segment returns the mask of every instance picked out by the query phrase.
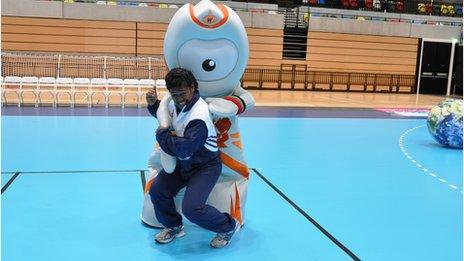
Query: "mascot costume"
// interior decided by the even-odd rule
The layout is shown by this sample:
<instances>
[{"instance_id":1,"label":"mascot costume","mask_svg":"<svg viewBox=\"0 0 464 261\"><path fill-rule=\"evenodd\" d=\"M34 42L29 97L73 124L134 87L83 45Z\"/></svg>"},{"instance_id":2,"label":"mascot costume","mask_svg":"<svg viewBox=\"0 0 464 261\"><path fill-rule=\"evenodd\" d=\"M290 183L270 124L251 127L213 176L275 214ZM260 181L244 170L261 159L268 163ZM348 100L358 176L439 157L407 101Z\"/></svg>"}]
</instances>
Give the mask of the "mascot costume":
<instances>
[{"instance_id":1,"label":"mascot costume","mask_svg":"<svg viewBox=\"0 0 464 261\"><path fill-rule=\"evenodd\" d=\"M182 67L192 71L198 82L200 94L207 102L217 130L217 140L223 166L222 172L206 203L213 206L220 211L229 213L243 225L249 175L249 171L243 155L241 138L238 124L237 115L254 106L254 98L240 86L240 79L244 72L248 59L249 49L246 31L238 15L230 8L224 5L217 5L208 0L203 0L196 5L186 4L175 13L167 29L164 42L164 57L168 68ZM148 161L150 176L146 182L144 202L141 218L145 224L155 227L163 227L156 218L153 205L148 193L154 178L162 168L169 174L175 169L176 159L165 153L156 145L154 150ZM162 99L157 115L160 126L170 126L171 120L166 107L170 100L169 93ZM181 213L181 204L185 189L181 189L175 200L177 211Z\"/></svg>"}]
</instances>

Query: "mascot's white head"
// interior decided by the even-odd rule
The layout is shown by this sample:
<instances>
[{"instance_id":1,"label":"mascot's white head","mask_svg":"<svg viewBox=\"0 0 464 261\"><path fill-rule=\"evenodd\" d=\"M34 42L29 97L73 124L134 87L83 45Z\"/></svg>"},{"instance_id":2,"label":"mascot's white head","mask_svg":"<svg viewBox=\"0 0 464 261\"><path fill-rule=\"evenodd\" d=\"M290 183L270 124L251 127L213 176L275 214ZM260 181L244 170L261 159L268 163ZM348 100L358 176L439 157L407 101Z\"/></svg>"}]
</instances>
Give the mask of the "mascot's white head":
<instances>
[{"instance_id":1,"label":"mascot's white head","mask_svg":"<svg viewBox=\"0 0 464 261\"><path fill-rule=\"evenodd\" d=\"M167 29L164 42L164 57L169 69L181 67L191 70L197 79L199 86L200 95L204 97L219 97L228 95L237 87L245 69L248 59L249 49L246 31L238 15L230 8L224 5L217 5L208 0L203 0L196 5L186 4L175 13Z\"/></svg>"}]
</instances>

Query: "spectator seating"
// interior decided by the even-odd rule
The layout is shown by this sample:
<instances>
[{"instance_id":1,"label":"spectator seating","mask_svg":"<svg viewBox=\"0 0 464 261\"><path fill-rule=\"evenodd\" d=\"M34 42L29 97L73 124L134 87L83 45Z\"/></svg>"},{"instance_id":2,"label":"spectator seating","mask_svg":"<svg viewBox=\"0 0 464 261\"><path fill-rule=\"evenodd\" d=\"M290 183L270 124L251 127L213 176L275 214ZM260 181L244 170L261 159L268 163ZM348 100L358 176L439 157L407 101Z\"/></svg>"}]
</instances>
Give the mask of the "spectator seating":
<instances>
[{"instance_id":1,"label":"spectator seating","mask_svg":"<svg viewBox=\"0 0 464 261\"><path fill-rule=\"evenodd\" d=\"M94 102L94 98L97 94L102 96L104 101L105 107L108 107L107 94L107 80L103 78L93 78L89 80L91 83L89 92L90 98L89 104L92 106L100 103L100 99L99 101L98 99L96 104Z\"/></svg>"},{"instance_id":2,"label":"spectator seating","mask_svg":"<svg viewBox=\"0 0 464 261\"><path fill-rule=\"evenodd\" d=\"M73 96L73 103L77 105L81 105L86 104L90 107L91 107L91 96L90 98L91 92L90 83L91 83L89 78L74 78L73 81L73 86L74 88L72 92Z\"/></svg>"},{"instance_id":3,"label":"spectator seating","mask_svg":"<svg viewBox=\"0 0 464 261\"><path fill-rule=\"evenodd\" d=\"M461 16L463 15L462 6L460 5L456 5L455 8L455 13L457 16Z\"/></svg>"},{"instance_id":4,"label":"spectator seating","mask_svg":"<svg viewBox=\"0 0 464 261\"><path fill-rule=\"evenodd\" d=\"M448 8L448 12L449 16L454 16L455 14L455 7L453 5L449 5Z\"/></svg>"},{"instance_id":5,"label":"spectator seating","mask_svg":"<svg viewBox=\"0 0 464 261\"><path fill-rule=\"evenodd\" d=\"M150 90L154 88L152 87L156 87L155 82L154 80L150 79L141 79L139 82L140 88L139 97L139 101L143 99L144 95Z\"/></svg>"},{"instance_id":6,"label":"spectator seating","mask_svg":"<svg viewBox=\"0 0 464 261\"><path fill-rule=\"evenodd\" d=\"M366 9L368 10L372 10L374 7L374 1L372 0L365 0L364 3Z\"/></svg>"},{"instance_id":7,"label":"spectator seating","mask_svg":"<svg viewBox=\"0 0 464 261\"><path fill-rule=\"evenodd\" d=\"M374 10L379 11L381 10L382 6L382 5L380 0L373 0L373 4Z\"/></svg>"},{"instance_id":8,"label":"spectator seating","mask_svg":"<svg viewBox=\"0 0 464 261\"><path fill-rule=\"evenodd\" d=\"M141 104L140 95L141 97L141 92L139 82L139 80L135 79L124 79L123 82L124 89L123 92L123 98L122 107L125 107L127 97L135 97L137 105Z\"/></svg>"},{"instance_id":9,"label":"spectator seating","mask_svg":"<svg viewBox=\"0 0 464 261\"><path fill-rule=\"evenodd\" d=\"M426 8L426 14L430 15L431 14L433 13L433 4L430 2L428 2L425 4Z\"/></svg>"},{"instance_id":10,"label":"spectator seating","mask_svg":"<svg viewBox=\"0 0 464 261\"><path fill-rule=\"evenodd\" d=\"M387 9L386 7L387 12L395 12L396 6L396 1L394 0L388 0L387 3Z\"/></svg>"},{"instance_id":11,"label":"spectator seating","mask_svg":"<svg viewBox=\"0 0 464 261\"><path fill-rule=\"evenodd\" d=\"M25 104L24 98L32 95L33 97L33 103L37 108L39 104L38 105L39 100L38 98L39 94L38 85L38 77L32 76L28 76L26 77L22 77L21 80L21 86L18 93L20 98L20 103Z\"/></svg>"},{"instance_id":12,"label":"spectator seating","mask_svg":"<svg viewBox=\"0 0 464 261\"><path fill-rule=\"evenodd\" d=\"M343 8L356 9L360 8L359 7L359 3L358 0L342 0L342 4Z\"/></svg>"},{"instance_id":13,"label":"spectator seating","mask_svg":"<svg viewBox=\"0 0 464 261\"><path fill-rule=\"evenodd\" d=\"M359 0L350 0L350 8L354 9L358 9L359 8L358 1Z\"/></svg>"},{"instance_id":14,"label":"spectator seating","mask_svg":"<svg viewBox=\"0 0 464 261\"><path fill-rule=\"evenodd\" d=\"M56 78L52 77L41 77L40 79L39 77L38 88L38 101L39 105L42 105L48 102L50 102L55 108L56 104L56 97L55 99L56 93Z\"/></svg>"},{"instance_id":15,"label":"spectator seating","mask_svg":"<svg viewBox=\"0 0 464 261\"><path fill-rule=\"evenodd\" d=\"M349 8L349 0L342 0L342 4L343 8Z\"/></svg>"},{"instance_id":16,"label":"spectator seating","mask_svg":"<svg viewBox=\"0 0 464 261\"><path fill-rule=\"evenodd\" d=\"M18 107L20 107L21 103L21 99L19 93L21 89L21 77L15 76L7 76L3 79L1 92L2 94L3 103L10 101L10 95L14 97ZM12 103L14 102L9 102Z\"/></svg>"},{"instance_id":17,"label":"spectator seating","mask_svg":"<svg viewBox=\"0 0 464 261\"><path fill-rule=\"evenodd\" d=\"M418 3L417 8L417 13L420 14L426 14L426 4L424 3Z\"/></svg>"},{"instance_id":18,"label":"spectator seating","mask_svg":"<svg viewBox=\"0 0 464 261\"><path fill-rule=\"evenodd\" d=\"M440 15L445 16L454 16L456 14L455 7L452 5L448 5L442 4L440 8Z\"/></svg>"},{"instance_id":19,"label":"spectator seating","mask_svg":"<svg viewBox=\"0 0 464 261\"><path fill-rule=\"evenodd\" d=\"M123 96L124 90L124 82L122 79L118 78L110 78L107 80L107 84L105 92L105 105L107 108L110 104L124 104ZM111 97L115 96L119 99L117 103L115 102L113 103Z\"/></svg>"},{"instance_id":20,"label":"spectator seating","mask_svg":"<svg viewBox=\"0 0 464 261\"><path fill-rule=\"evenodd\" d=\"M302 5L307 5L320 7L339 8L362 10L367 10L382 11L400 13L409 13L426 14L448 16L462 16L462 5L450 4L444 1L426 0L413 1L397 0L334 0L330 1L326 0L304 0ZM100 5L108 5L131 6L164 8L177 9L183 4L153 2L133 1L99 0L88 1L82 0L61 0L65 3L94 3ZM262 8L250 8L247 2L245 5L237 7L237 10L245 10L252 13L262 13L277 14L276 5L270 5L270 9ZM459 7L459 13L457 10Z\"/></svg>"},{"instance_id":21,"label":"spectator seating","mask_svg":"<svg viewBox=\"0 0 464 261\"><path fill-rule=\"evenodd\" d=\"M307 2L311 5L316 6L318 1L316 0L310 0Z\"/></svg>"},{"instance_id":22,"label":"spectator seating","mask_svg":"<svg viewBox=\"0 0 464 261\"><path fill-rule=\"evenodd\" d=\"M63 95L69 99L67 101L71 107L74 107L74 82L72 78L69 78L65 77L63 78L57 78L56 81L56 87L54 93L54 104L56 107L59 102L60 104L60 98L64 97L63 96ZM70 88L68 87L71 86Z\"/></svg>"},{"instance_id":23,"label":"spectator seating","mask_svg":"<svg viewBox=\"0 0 464 261\"><path fill-rule=\"evenodd\" d=\"M404 8L404 2L402 1L396 1L395 8L395 12L399 13L403 13L405 11Z\"/></svg>"},{"instance_id":24,"label":"spectator seating","mask_svg":"<svg viewBox=\"0 0 464 261\"><path fill-rule=\"evenodd\" d=\"M101 105L108 107L111 105L126 106L129 100L134 101L129 103L136 106L141 107L145 100L142 99L147 91L156 87L159 94L166 93L166 88L164 79L159 79L155 80L151 79L129 79L111 78L107 79L99 78L72 78L36 77L31 76L25 77L11 76L1 77L1 82L2 100L4 104L17 104L19 106L30 104L36 106L48 104L53 106L64 105L72 107L78 105L91 107Z\"/></svg>"}]
</instances>

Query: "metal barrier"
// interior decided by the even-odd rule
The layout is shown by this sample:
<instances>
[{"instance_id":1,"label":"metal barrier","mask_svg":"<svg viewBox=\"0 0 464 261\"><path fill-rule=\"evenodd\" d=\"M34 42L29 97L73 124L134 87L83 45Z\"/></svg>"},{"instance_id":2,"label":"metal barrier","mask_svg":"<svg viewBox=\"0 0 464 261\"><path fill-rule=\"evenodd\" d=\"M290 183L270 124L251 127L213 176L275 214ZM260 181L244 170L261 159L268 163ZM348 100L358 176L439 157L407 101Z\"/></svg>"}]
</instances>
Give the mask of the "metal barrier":
<instances>
[{"instance_id":1,"label":"metal barrier","mask_svg":"<svg viewBox=\"0 0 464 261\"><path fill-rule=\"evenodd\" d=\"M153 57L95 56L56 54L26 53L16 53L2 52L1 56L2 62L2 76L28 76L61 78L65 77L74 78L118 78L127 79L131 78L138 79L161 79L167 73L163 57Z\"/></svg>"},{"instance_id":2,"label":"metal barrier","mask_svg":"<svg viewBox=\"0 0 464 261\"><path fill-rule=\"evenodd\" d=\"M120 107L133 106L141 107L146 105L142 97L151 89L156 88L161 98L167 91L165 85L160 84L160 80L142 79L143 80L111 78L107 80L102 78L59 78L43 77L39 78L35 77L15 77L9 76L2 79L1 87L2 105L15 105L19 107L26 105L32 105L36 107L45 105L58 106L67 106L71 107L82 106L92 107L97 106L116 106ZM34 78L35 81L26 82L28 78Z\"/></svg>"},{"instance_id":3,"label":"metal barrier","mask_svg":"<svg viewBox=\"0 0 464 261\"><path fill-rule=\"evenodd\" d=\"M336 72L327 72L303 70L298 70L294 69L269 69L247 68L241 80L242 87L250 89L289 90L335 91L359 91L370 92L415 93L415 75L361 73L354 73L348 72L344 73Z\"/></svg>"},{"instance_id":4,"label":"metal barrier","mask_svg":"<svg viewBox=\"0 0 464 261\"><path fill-rule=\"evenodd\" d=\"M2 84L2 99L4 104L14 104L20 106L25 104L42 105L47 103L53 106L63 105L70 106L81 105L91 107L97 105L107 107L111 105L122 106L133 104L139 107L143 105L143 96L146 91L156 86L165 86L157 82L162 82L167 70L163 59L159 57L123 57L101 56L84 56L20 53L2 53ZM246 68L240 84L245 88L252 89L326 91L359 91L370 92L411 93L415 92L415 75L382 74L351 72L328 72L308 70L307 65L295 64L283 64L278 68Z\"/></svg>"}]
</instances>

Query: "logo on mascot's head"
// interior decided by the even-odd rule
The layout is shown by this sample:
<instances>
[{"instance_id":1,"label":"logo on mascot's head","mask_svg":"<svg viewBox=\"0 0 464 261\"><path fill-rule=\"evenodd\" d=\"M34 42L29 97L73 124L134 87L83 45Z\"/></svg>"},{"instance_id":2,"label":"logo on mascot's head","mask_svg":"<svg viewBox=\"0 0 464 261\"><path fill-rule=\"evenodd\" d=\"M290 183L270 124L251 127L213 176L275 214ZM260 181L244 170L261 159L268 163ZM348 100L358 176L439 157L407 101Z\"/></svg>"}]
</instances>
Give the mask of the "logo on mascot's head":
<instances>
[{"instance_id":1,"label":"logo on mascot's head","mask_svg":"<svg viewBox=\"0 0 464 261\"><path fill-rule=\"evenodd\" d=\"M216 16L215 16L210 12L209 11L208 15L206 15L203 19L203 23L210 25L215 24L217 20Z\"/></svg>"},{"instance_id":2,"label":"logo on mascot's head","mask_svg":"<svg viewBox=\"0 0 464 261\"><path fill-rule=\"evenodd\" d=\"M211 2L205 1L203 5L201 5L203 1L196 5L200 5L199 7L189 4L189 13L192 20L198 25L202 27L211 29L219 27L227 21L229 17L229 13L227 9L224 5L216 5ZM197 10L194 9L197 8Z\"/></svg>"}]
</instances>

